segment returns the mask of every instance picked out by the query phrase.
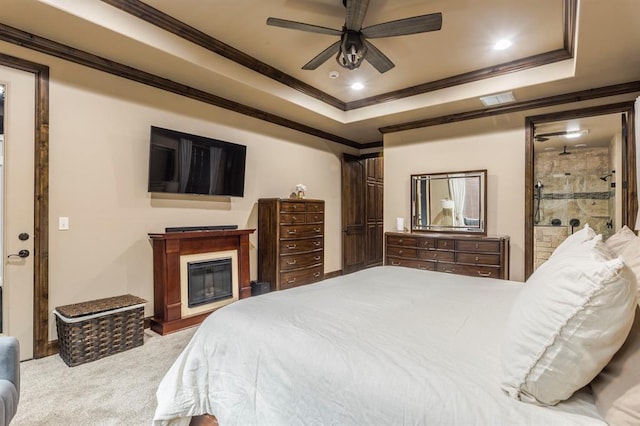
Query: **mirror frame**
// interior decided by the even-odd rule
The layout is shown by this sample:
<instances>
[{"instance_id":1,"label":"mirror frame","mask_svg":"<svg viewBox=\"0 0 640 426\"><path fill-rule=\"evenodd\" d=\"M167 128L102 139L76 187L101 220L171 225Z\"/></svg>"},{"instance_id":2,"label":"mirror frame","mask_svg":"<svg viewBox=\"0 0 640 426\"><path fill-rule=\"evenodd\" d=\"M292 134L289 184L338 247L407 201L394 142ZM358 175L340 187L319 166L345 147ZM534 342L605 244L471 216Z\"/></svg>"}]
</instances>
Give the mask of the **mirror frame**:
<instances>
[{"instance_id":1,"label":"mirror frame","mask_svg":"<svg viewBox=\"0 0 640 426\"><path fill-rule=\"evenodd\" d=\"M635 224L638 207L636 160L635 118L634 101L629 101L614 104L610 104L526 117L525 122L526 143L525 180L525 280L533 273L534 265L533 235L534 231L533 217L534 213L534 140L535 124L566 120L574 118L620 113L626 113L626 125L623 129L624 136L622 140L622 170L620 174L616 173L616 178L621 177L619 182L622 186L622 222L619 227L626 225L633 229Z\"/></svg>"},{"instance_id":2,"label":"mirror frame","mask_svg":"<svg viewBox=\"0 0 640 426\"><path fill-rule=\"evenodd\" d=\"M411 223L410 232L453 233L463 235L487 235L487 169L479 170L431 173L412 174L410 178L411 192L410 206L411 218ZM440 225L436 226L432 225L423 225L419 227L416 224L416 182L418 178L437 179L451 178L451 175L465 175L453 177L480 177L480 204L479 208L480 218L480 222L477 228L468 226L448 226Z\"/></svg>"}]
</instances>

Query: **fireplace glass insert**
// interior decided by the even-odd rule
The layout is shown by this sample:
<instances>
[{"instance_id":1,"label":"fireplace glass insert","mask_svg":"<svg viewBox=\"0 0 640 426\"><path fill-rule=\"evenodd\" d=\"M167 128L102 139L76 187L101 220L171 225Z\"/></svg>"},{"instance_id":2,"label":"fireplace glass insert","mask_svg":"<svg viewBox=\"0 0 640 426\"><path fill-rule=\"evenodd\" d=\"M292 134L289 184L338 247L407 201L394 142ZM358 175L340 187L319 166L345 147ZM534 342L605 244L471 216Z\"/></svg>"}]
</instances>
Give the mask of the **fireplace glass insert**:
<instances>
[{"instance_id":1,"label":"fireplace glass insert","mask_svg":"<svg viewBox=\"0 0 640 426\"><path fill-rule=\"evenodd\" d=\"M232 258L221 258L221 259L193 262L188 262L188 304L189 308L207 304L233 297L232 280Z\"/></svg>"}]
</instances>

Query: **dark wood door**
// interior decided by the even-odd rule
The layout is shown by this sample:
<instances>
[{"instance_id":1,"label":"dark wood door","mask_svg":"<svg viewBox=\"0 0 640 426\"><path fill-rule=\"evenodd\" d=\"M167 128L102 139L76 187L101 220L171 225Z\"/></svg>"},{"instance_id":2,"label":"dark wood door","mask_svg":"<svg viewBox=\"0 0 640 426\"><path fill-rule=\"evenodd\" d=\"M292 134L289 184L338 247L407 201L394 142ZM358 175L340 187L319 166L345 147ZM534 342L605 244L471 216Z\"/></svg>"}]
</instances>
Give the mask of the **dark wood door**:
<instances>
[{"instance_id":1,"label":"dark wood door","mask_svg":"<svg viewBox=\"0 0 640 426\"><path fill-rule=\"evenodd\" d=\"M384 232L383 213L383 192L384 188L383 173L383 157L366 158L365 168L366 172L366 217L365 256L365 266L369 267L383 264L383 236Z\"/></svg>"},{"instance_id":2,"label":"dark wood door","mask_svg":"<svg viewBox=\"0 0 640 426\"><path fill-rule=\"evenodd\" d=\"M342 224L343 236L342 240L343 256L342 273L346 274L357 271L365 267L365 186L365 161L360 158L345 154L342 161Z\"/></svg>"},{"instance_id":3,"label":"dark wood door","mask_svg":"<svg viewBox=\"0 0 640 426\"><path fill-rule=\"evenodd\" d=\"M342 273L347 274L368 267L382 264L383 260L383 168L382 157L357 157L345 154L342 163L342 214L343 236L343 258Z\"/></svg>"}]
</instances>

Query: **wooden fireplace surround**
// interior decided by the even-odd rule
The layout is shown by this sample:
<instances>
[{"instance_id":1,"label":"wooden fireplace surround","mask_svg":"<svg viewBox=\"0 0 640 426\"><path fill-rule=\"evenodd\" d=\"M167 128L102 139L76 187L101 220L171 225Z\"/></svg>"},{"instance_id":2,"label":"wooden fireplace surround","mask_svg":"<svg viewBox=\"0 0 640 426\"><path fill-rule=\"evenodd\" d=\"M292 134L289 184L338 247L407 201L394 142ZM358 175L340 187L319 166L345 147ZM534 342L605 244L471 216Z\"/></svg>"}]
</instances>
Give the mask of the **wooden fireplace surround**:
<instances>
[{"instance_id":1,"label":"wooden fireplace surround","mask_svg":"<svg viewBox=\"0 0 640 426\"><path fill-rule=\"evenodd\" d=\"M238 293L240 299L250 296L251 292L250 280L249 235L256 229L244 229L240 230L226 230L154 233L148 234L152 242L153 248L154 304L154 315L151 321L151 330L163 335L201 323L214 310L182 318L181 309L180 270L180 256L186 255L233 250L237 250L238 260Z\"/></svg>"}]
</instances>

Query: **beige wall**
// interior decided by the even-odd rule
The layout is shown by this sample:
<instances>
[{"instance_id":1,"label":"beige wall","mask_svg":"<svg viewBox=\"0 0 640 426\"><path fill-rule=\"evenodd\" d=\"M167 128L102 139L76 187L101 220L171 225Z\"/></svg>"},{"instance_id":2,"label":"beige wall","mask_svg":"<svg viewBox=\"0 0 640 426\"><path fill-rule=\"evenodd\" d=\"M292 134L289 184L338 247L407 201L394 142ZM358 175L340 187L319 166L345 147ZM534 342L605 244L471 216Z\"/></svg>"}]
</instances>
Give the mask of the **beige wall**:
<instances>
[{"instance_id":1,"label":"beige wall","mask_svg":"<svg viewBox=\"0 0 640 426\"><path fill-rule=\"evenodd\" d=\"M487 235L506 235L510 237L511 253L511 280L524 281L524 182L525 144L524 119L520 128L497 130L493 119L481 119L385 135L384 142L385 171L384 212L386 232L395 230L395 217L405 217L405 223L410 224L410 175L418 173L433 173L487 169Z\"/></svg>"},{"instance_id":2,"label":"beige wall","mask_svg":"<svg viewBox=\"0 0 640 426\"><path fill-rule=\"evenodd\" d=\"M307 197L326 200L326 235L325 272L341 270L340 195L340 147L332 143L116 77L15 47L0 44L2 52L50 66L50 189L49 310L61 305L129 293L148 299L145 316L153 315L152 249L147 234L151 232L162 232L167 226L216 225L236 224L241 228L255 228L257 224L257 200L262 197L287 197L299 182L308 185ZM244 198L194 196L153 196L147 192L149 133L151 124L246 145L248 150ZM251 235L251 279L257 278L257 232ZM58 231L57 226L60 215L70 217L70 230ZM55 319L50 315L50 338L55 338Z\"/></svg>"}]
</instances>

